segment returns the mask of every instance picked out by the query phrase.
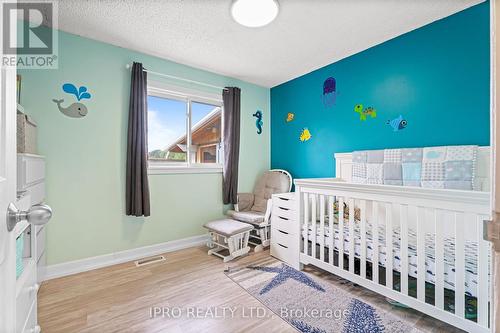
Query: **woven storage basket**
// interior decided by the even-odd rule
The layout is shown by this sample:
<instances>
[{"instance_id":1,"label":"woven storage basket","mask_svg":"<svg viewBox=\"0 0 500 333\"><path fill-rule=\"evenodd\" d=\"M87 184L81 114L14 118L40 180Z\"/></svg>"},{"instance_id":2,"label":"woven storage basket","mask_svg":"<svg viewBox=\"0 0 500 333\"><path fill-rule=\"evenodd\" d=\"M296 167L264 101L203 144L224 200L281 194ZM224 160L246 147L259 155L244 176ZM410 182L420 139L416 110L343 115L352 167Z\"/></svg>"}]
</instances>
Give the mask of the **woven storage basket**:
<instances>
[{"instance_id":1,"label":"woven storage basket","mask_svg":"<svg viewBox=\"0 0 500 333\"><path fill-rule=\"evenodd\" d=\"M27 115L23 113L17 112L17 153L26 153L37 154L37 126L33 119Z\"/></svg>"}]
</instances>

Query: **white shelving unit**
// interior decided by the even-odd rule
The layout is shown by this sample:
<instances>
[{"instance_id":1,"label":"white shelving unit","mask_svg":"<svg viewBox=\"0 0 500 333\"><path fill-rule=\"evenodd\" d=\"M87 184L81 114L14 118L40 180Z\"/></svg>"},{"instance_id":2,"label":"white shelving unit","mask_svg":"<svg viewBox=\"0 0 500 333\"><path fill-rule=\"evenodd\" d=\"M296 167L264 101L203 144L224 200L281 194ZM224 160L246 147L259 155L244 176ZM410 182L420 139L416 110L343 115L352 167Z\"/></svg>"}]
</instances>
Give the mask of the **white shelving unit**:
<instances>
[{"instance_id":1,"label":"white shelving unit","mask_svg":"<svg viewBox=\"0 0 500 333\"><path fill-rule=\"evenodd\" d=\"M270 254L274 257L284 262L297 269L299 268L296 262L298 262L299 248L298 222L295 215L296 207L295 192L288 192L290 193L272 194L273 206L273 210L271 216L271 231Z\"/></svg>"},{"instance_id":2,"label":"white shelving unit","mask_svg":"<svg viewBox=\"0 0 500 333\"><path fill-rule=\"evenodd\" d=\"M13 231L17 240L22 234L24 238L24 244L22 254L22 265L23 269L16 281L16 333L33 333L40 332L40 328L37 324L37 294L45 265L44 257L45 247L45 226L40 227L31 225L26 221L21 221L16 226ZM18 197L16 205L20 210L27 210L33 205L44 202L45 198L45 161L43 156L31 154L18 154L17 159L17 170L18 176L17 183Z\"/></svg>"}]
</instances>

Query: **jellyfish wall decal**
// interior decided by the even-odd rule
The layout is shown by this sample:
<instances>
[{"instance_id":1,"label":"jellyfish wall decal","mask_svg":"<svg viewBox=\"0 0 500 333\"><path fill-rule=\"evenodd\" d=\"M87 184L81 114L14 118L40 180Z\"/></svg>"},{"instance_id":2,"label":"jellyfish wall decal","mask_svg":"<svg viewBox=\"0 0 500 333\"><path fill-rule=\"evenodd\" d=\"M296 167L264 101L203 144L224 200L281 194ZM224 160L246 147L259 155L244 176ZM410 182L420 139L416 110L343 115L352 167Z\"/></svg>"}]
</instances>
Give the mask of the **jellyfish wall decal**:
<instances>
[{"instance_id":1,"label":"jellyfish wall decal","mask_svg":"<svg viewBox=\"0 0 500 333\"><path fill-rule=\"evenodd\" d=\"M322 98L324 106L328 108L333 106L335 104L336 100L337 91L336 88L336 82L335 78L331 77L329 77L324 81L323 88L323 93Z\"/></svg>"}]
</instances>

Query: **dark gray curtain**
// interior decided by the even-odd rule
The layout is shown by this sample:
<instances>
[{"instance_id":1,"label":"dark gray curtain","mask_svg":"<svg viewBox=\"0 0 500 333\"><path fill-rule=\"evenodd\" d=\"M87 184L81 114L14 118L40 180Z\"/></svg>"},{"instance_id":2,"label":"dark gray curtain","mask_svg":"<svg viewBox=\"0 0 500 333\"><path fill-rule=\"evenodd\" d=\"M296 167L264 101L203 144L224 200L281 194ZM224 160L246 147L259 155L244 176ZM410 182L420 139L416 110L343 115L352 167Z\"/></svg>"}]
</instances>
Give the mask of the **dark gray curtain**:
<instances>
[{"instance_id":1,"label":"dark gray curtain","mask_svg":"<svg viewBox=\"0 0 500 333\"><path fill-rule=\"evenodd\" d=\"M237 204L238 180L239 148L240 142L240 97L241 93L240 88L234 87L227 87L223 92L224 114L223 120L224 146L224 158L223 181L223 200L224 204Z\"/></svg>"},{"instance_id":2,"label":"dark gray curtain","mask_svg":"<svg viewBox=\"0 0 500 333\"><path fill-rule=\"evenodd\" d=\"M132 67L130 97L127 145L126 180L126 214L136 216L150 216L150 202L147 169L147 74L143 69L142 63L134 63Z\"/></svg>"}]
</instances>

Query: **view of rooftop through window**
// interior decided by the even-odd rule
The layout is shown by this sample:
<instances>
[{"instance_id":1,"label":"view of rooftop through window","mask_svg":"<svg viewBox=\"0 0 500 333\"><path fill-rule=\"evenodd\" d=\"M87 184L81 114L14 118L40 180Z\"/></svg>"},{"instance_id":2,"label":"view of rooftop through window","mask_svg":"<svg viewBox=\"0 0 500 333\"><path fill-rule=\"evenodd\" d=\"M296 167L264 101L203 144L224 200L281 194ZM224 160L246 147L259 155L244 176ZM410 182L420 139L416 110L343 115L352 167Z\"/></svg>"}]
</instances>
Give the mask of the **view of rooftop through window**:
<instances>
[{"instance_id":1,"label":"view of rooftop through window","mask_svg":"<svg viewBox=\"0 0 500 333\"><path fill-rule=\"evenodd\" d=\"M191 146L188 150L186 132L188 119L187 110L188 105L187 101L178 100L154 96L148 96L148 141L149 159L170 162L187 162L187 156L189 155L190 163L220 163L221 135L221 107L214 105L191 101Z\"/></svg>"}]
</instances>

